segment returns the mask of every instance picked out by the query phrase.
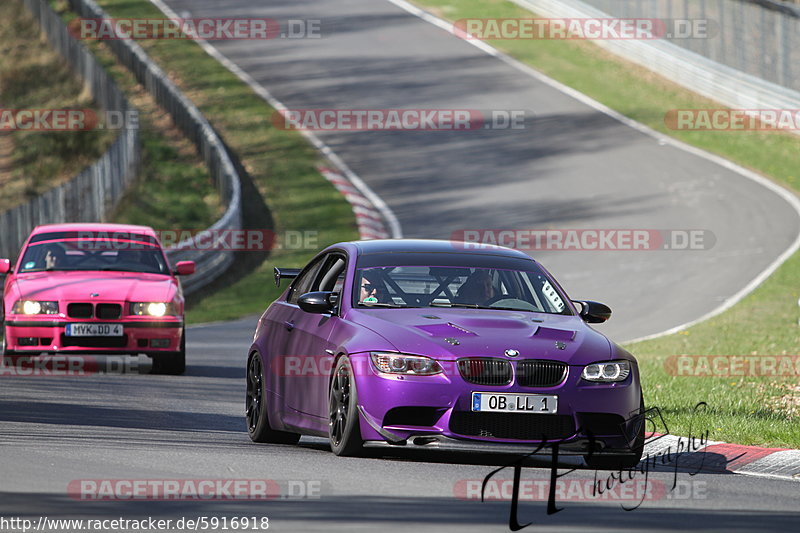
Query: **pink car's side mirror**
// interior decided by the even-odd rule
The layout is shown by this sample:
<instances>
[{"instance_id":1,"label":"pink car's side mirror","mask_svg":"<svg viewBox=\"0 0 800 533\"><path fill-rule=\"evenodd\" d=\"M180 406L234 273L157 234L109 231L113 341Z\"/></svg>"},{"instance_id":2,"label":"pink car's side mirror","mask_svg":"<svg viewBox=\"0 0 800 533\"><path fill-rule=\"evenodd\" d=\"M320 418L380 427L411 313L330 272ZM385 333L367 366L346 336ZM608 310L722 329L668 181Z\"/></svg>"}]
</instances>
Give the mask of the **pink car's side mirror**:
<instances>
[{"instance_id":1,"label":"pink car's side mirror","mask_svg":"<svg viewBox=\"0 0 800 533\"><path fill-rule=\"evenodd\" d=\"M7 274L11 269L10 259L0 259L0 275L5 274Z\"/></svg>"},{"instance_id":2,"label":"pink car's side mirror","mask_svg":"<svg viewBox=\"0 0 800 533\"><path fill-rule=\"evenodd\" d=\"M195 273L196 267L195 263L192 261L181 261L176 264L175 274L181 276L186 275L190 275Z\"/></svg>"}]
</instances>

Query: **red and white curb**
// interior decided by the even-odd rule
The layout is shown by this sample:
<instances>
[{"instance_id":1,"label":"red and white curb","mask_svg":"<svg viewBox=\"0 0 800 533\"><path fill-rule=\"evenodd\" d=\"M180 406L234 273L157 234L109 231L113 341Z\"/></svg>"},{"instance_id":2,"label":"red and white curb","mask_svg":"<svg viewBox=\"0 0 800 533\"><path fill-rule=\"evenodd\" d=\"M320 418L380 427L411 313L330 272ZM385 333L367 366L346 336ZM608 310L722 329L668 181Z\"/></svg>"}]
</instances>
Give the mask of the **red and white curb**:
<instances>
[{"instance_id":1,"label":"red and white curb","mask_svg":"<svg viewBox=\"0 0 800 533\"><path fill-rule=\"evenodd\" d=\"M360 240L381 239L390 238L390 234L385 225L381 214L372 201L362 194L345 176L334 170L326 167L320 167L319 170L326 179L333 184L336 189L344 195L346 200L350 203L356 219Z\"/></svg>"},{"instance_id":2,"label":"red and white curb","mask_svg":"<svg viewBox=\"0 0 800 533\"><path fill-rule=\"evenodd\" d=\"M657 465L662 462L660 457L669 457L671 461L668 468L676 466L682 470L705 472L727 472L794 481L800 481L800 450L777 448L768 448L731 444L715 441L706 441L701 445L698 437L691 438L669 435L653 437L644 447L643 461L648 459Z\"/></svg>"}]
</instances>

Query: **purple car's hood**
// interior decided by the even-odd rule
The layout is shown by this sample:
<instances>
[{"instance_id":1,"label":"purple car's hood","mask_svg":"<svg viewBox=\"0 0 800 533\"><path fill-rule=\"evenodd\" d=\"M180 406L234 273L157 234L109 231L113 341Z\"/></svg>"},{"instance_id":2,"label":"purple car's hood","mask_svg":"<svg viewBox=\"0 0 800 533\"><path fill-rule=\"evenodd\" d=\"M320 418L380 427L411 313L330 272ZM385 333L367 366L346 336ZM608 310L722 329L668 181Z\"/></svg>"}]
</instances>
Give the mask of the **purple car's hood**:
<instances>
[{"instance_id":1,"label":"purple car's hood","mask_svg":"<svg viewBox=\"0 0 800 533\"><path fill-rule=\"evenodd\" d=\"M15 279L16 298L52 301L87 301L92 293L98 294L95 299L99 300L130 301L170 301L174 296L176 285L172 278L164 275L129 272L60 271L22 274Z\"/></svg>"},{"instance_id":2,"label":"purple car's hood","mask_svg":"<svg viewBox=\"0 0 800 533\"><path fill-rule=\"evenodd\" d=\"M507 349L517 350L520 358L536 358L560 360L577 366L614 357L611 343L601 334L590 328L577 316L569 316L499 310L417 308L413 309L396 309L350 310L348 318L380 335L398 351L431 356L441 359L450 359L467 356L503 356Z\"/></svg>"}]
</instances>

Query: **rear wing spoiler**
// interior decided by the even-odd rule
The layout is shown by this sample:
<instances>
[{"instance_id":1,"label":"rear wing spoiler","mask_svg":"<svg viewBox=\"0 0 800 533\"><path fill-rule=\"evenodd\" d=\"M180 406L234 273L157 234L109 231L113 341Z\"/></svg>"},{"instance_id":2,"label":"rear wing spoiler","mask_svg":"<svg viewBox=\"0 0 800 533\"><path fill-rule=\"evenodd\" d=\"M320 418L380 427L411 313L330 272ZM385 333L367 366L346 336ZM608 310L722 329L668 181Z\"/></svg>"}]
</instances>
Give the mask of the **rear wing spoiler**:
<instances>
[{"instance_id":1,"label":"rear wing spoiler","mask_svg":"<svg viewBox=\"0 0 800 533\"><path fill-rule=\"evenodd\" d=\"M301 271L301 269L295 268L282 268L274 267L274 276L275 284L279 287L282 279L293 279L297 277Z\"/></svg>"}]
</instances>

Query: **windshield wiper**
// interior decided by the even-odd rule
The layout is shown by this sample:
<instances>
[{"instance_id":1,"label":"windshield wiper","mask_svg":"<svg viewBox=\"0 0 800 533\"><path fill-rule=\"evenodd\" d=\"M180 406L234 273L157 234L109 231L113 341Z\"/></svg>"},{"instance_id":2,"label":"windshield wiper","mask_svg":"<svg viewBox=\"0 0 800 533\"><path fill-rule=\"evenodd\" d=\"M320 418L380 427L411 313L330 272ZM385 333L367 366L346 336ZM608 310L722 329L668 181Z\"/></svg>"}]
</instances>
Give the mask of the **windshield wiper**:
<instances>
[{"instance_id":1,"label":"windshield wiper","mask_svg":"<svg viewBox=\"0 0 800 533\"><path fill-rule=\"evenodd\" d=\"M535 311L527 309L511 307L495 306L483 306L478 308L482 309L486 309L505 310L515 311L534 312L542 312L540 311Z\"/></svg>"},{"instance_id":2,"label":"windshield wiper","mask_svg":"<svg viewBox=\"0 0 800 533\"><path fill-rule=\"evenodd\" d=\"M474 309L480 308L478 304L460 303L441 303L431 302L429 305L432 307L449 307L454 308L452 307L459 308L476 308Z\"/></svg>"},{"instance_id":3,"label":"windshield wiper","mask_svg":"<svg viewBox=\"0 0 800 533\"><path fill-rule=\"evenodd\" d=\"M378 307L397 308L414 308L414 306L400 305L388 303L383 303L379 302L366 304L362 302L359 303L359 307L364 308Z\"/></svg>"}]
</instances>

